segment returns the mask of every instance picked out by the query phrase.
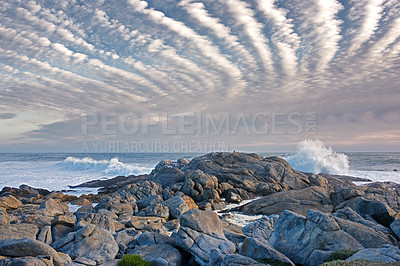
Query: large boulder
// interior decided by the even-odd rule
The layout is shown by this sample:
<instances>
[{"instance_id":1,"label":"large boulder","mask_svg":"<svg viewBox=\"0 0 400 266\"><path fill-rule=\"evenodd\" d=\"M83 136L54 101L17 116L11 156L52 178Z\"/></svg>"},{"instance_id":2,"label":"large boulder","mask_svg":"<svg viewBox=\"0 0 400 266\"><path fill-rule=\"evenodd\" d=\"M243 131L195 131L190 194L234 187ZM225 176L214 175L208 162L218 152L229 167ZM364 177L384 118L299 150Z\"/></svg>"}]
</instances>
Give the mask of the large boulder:
<instances>
[{"instance_id":1,"label":"large boulder","mask_svg":"<svg viewBox=\"0 0 400 266\"><path fill-rule=\"evenodd\" d=\"M40 205L39 210L45 215L50 216L63 215L64 213L69 211L69 207L65 204L61 203L57 203L57 201L52 198L51 198L47 200Z\"/></svg>"},{"instance_id":2,"label":"large boulder","mask_svg":"<svg viewBox=\"0 0 400 266\"><path fill-rule=\"evenodd\" d=\"M399 248L389 245L383 245L382 247L378 248L369 248L361 250L354 254L345 261L349 261L358 260L360 259L365 260L382 263L396 263L400 262L400 252Z\"/></svg>"},{"instance_id":3,"label":"large boulder","mask_svg":"<svg viewBox=\"0 0 400 266\"><path fill-rule=\"evenodd\" d=\"M136 203L139 209L140 210L141 210L155 204L160 204L164 202L163 198L159 195L154 195L138 200Z\"/></svg>"},{"instance_id":4,"label":"large boulder","mask_svg":"<svg viewBox=\"0 0 400 266\"><path fill-rule=\"evenodd\" d=\"M249 257L253 259L265 259L281 261L283 263L289 264L294 266L293 262L287 257L278 251L270 245L267 241L263 239L251 238L246 238L241 247L238 254Z\"/></svg>"},{"instance_id":5,"label":"large boulder","mask_svg":"<svg viewBox=\"0 0 400 266\"><path fill-rule=\"evenodd\" d=\"M138 216L150 216L159 217L163 218L167 220L169 216L170 211L168 207L164 205L160 204L155 204L141 210L137 215Z\"/></svg>"},{"instance_id":6,"label":"large boulder","mask_svg":"<svg viewBox=\"0 0 400 266\"><path fill-rule=\"evenodd\" d=\"M208 266L234 266L232 265L239 266L246 265L253 266L257 266L266 265L264 264L258 263L258 262L249 257L244 256L239 254L230 254L226 255L221 253L218 249L212 249L210 252L209 257L209 261Z\"/></svg>"},{"instance_id":7,"label":"large boulder","mask_svg":"<svg viewBox=\"0 0 400 266\"><path fill-rule=\"evenodd\" d=\"M269 239L274 229L274 224L276 220L279 216L277 215L273 215L269 216L263 216L263 217L248 224L242 229L243 232L246 236L251 237L263 238L267 240Z\"/></svg>"},{"instance_id":8,"label":"large boulder","mask_svg":"<svg viewBox=\"0 0 400 266\"><path fill-rule=\"evenodd\" d=\"M22 202L15 197L11 195L5 195L7 196L0 197L0 207L5 209L8 210L12 209L16 209L23 206Z\"/></svg>"},{"instance_id":9,"label":"large boulder","mask_svg":"<svg viewBox=\"0 0 400 266\"><path fill-rule=\"evenodd\" d=\"M60 256L60 254L56 252L53 248L46 244L39 241L25 238L26 239L9 239L0 241L0 255L6 256L17 257L31 256L35 257L38 256L47 255L51 256L53 260L55 265L60 265L60 266L72 261L64 256Z\"/></svg>"},{"instance_id":10,"label":"large boulder","mask_svg":"<svg viewBox=\"0 0 400 266\"><path fill-rule=\"evenodd\" d=\"M313 211L309 211L306 217L290 211L284 211L275 222L274 230L268 242L278 251L284 254L294 263L308 265L317 265L323 262L324 257L319 261L308 261L308 257L312 257L312 252L318 252L318 250L327 251L334 251L340 249L358 250L364 248L358 241L348 234L341 230L334 218L324 214Z\"/></svg>"},{"instance_id":11,"label":"large boulder","mask_svg":"<svg viewBox=\"0 0 400 266\"><path fill-rule=\"evenodd\" d=\"M167 244L163 244L159 245L151 245L137 246L134 250L127 252L130 254L136 254L141 256L144 260L149 261L153 265L166 265L164 266L173 265L179 266L182 264L183 258L182 254L175 248Z\"/></svg>"},{"instance_id":12,"label":"large boulder","mask_svg":"<svg viewBox=\"0 0 400 266\"><path fill-rule=\"evenodd\" d=\"M156 165L155 169L150 173L148 178L152 181L161 184L164 188L166 187L170 187L174 184L176 183L183 182L185 177L185 174L178 168L183 166L180 164L174 163L168 160L164 160L162 161Z\"/></svg>"},{"instance_id":13,"label":"large boulder","mask_svg":"<svg viewBox=\"0 0 400 266\"><path fill-rule=\"evenodd\" d=\"M178 196L174 196L170 198L163 203L166 207L168 207L170 212L170 216L173 218L179 218L181 215L182 214L190 209L189 207L182 197Z\"/></svg>"},{"instance_id":14,"label":"large boulder","mask_svg":"<svg viewBox=\"0 0 400 266\"><path fill-rule=\"evenodd\" d=\"M9 239L21 239L23 238L36 239L36 236L39 231L39 229L36 225L30 224L22 223L20 224L16 224L0 225L0 240Z\"/></svg>"},{"instance_id":15,"label":"large boulder","mask_svg":"<svg viewBox=\"0 0 400 266\"><path fill-rule=\"evenodd\" d=\"M150 217L132 216L131 218L126 224L127 227L136 229L137 230L149 231L154 232L163 233L167 233L167 231L163 224L165 221L163 218L159 217Z\"/></svg>"},{"instance_id":16,"label":"large boulder","mask_svg":"<svg viewBox=\"0 0 400 266\"><path fill-rule=\"evenodd\" d=\"M192 254L195 258L196 262L202 265L207 265L209 262L209 254L212 249L217 249L223 254L231 254L235 252L235 245L226 238L223 232L223 224L216 213L209 211L204 211L197 209L192 209L180 215L180 227L176 235L177 246Z\"/></svg>"},{"instance_id":17,"label":"large boulder","mask_svg":"<svg viewBox=\"0 0 400 266\"><path fill-rule=\"evenodd\" d=\"M115 220L116 216L114 213L108 212L106 213L77 213L77 221L80 223L85 224L83 225L93 224L99 227L107 230L112 233L115 233L116 229L116 224L119 223Z\"/></svg>"},{"instance_id":18,"label":"large boulder","mask_svg":"<svg viewBox=\"0 0 400 266\"><path fill-rule=\"evenodd\" d=\"M264 215L279 214L285 210L289 210L304 215L306 214L308 209L324 212L331 212L332 208L329 191L326 188L318 186L314 186L298 190L284 191L272 194L253 201L247 204L234 209L232 210L242 212L251 215L257 215L262 214Z\"/></svg>"},{"instance_id":19,"label":"large boulder","mask_svg":"<svg viewBox=\"0 0 400 266\"><path fill-rule=\"evenodd\" d=\"M226 182L232 185L236 188L240 188L252 193L262 195L268 195L283 190L302 189L310 186L311 182L309 178L306 174L296 171L283 159L276 157L270 157L264 158L256 154L218 152L207 154L193 159L181 169L184 171L191 170L201 170L203 173L212 175L216 177L220 183Z\"/></svg>"},{"instance_id":20,"label":"large boulder","mask_svg":"<svg viewBox=\"0 0 400 266\"><path fill-rule=\"evenodd\" d=\"M52 245L55 249L61 252L68 254L74 260L77 258L85 258L94 261L98 264L104 263L106 261L114 259L117 254L119 249L118 245L114 239L113 235L108 231L102 228L100 228L92 224L91 224L75 232L69 233L66 237L55 242Z\"/></svg>"}]
</instances>

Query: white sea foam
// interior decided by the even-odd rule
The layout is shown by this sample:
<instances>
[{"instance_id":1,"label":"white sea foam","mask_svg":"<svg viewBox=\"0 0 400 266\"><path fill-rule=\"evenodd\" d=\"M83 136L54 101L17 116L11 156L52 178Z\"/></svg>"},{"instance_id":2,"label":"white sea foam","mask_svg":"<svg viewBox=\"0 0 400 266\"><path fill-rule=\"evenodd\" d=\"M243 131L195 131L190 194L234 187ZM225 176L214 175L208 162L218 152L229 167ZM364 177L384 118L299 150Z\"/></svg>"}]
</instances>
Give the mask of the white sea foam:
<instances>
[{"instance_id":1,"label":"white sea foam","mask_svg":"<svg viewBox=\"0 0 400 266\"><path fill-rule=\"evenodd\" d=\"M345 154L334 152L331 147L325 147L323 143L319 140L304 140L298 144L297 152L293 155L289 156L285 158L294 169L300 171L305 172L318 173L341 174L348 174L349 170L349 163L348 158Z\"/></svg>"},{"instance_id":2,"label":"white sea foam","mask_svg":"<svg viewBox=\"0 0 400 266\"><path fill-rule=\"evenodd\" d=\"M73 157L68 157L63 161L58 164L66 170L75 171L85 171L102 172L109 175L135 175L146 174L150 172L151 168L144 167L136 164L125 164L119 161L118 158L113 158L110 160L96 160L90 157L79 158Z\"/></svg>"}]
</instances>

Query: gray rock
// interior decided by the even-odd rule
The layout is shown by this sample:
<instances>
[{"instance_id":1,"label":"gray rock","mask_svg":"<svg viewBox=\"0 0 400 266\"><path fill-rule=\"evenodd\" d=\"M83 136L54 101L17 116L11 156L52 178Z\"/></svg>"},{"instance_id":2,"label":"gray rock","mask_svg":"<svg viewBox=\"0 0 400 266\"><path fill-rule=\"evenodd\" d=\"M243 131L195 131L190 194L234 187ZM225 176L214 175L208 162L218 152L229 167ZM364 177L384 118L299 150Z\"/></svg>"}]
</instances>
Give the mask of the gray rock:
<instances>
[{"instance_id":1,"label":"gray rock","mask_svg":"<svg viewBox=\"0 0 400 266\"><path fill-rule=\"evenodd\" d=\"M274 224L276 220L280 216L276 215L271 215L269 216L264 216L261 218L257 220L246 225L242 230L245 235L249 237L256 237L263 238L267 240L269 239L274 229Z\"/></svg>"},{"instance_id":2,"label":"gray rock","mask_svg":"<svg viewBox=\"0 0 400 266\"><path fill-rule=\"evenodd\" d=\"M255 215L264 214L262 215L280 214L285 210L289 210L300 214L305 215L309 209L325 212L331 212L333 208L330 199L330 193L325 187L312 186L312 187L296 190L284 191L272 194L253 201L247 204L234 209L232 210L242 212L251 215Z\"/></svg>"},{"instance_id":3,"label":"gray rock","mask_svg":"<svg viewBox=\"0 0 400 266\"><path fill-rule=\"evenodd\" d=\"M176 236L177 245L191 254L195 257L196 262L202 265L207 265L209 261L209 252L214 248L219 250L223 254L230 254L235 252L235 245L224 236L223 229L223 225L217 214L211 211L204 211L197 209L191 209L180 216L180 228L177 233Z\"/></svg>"},{"instance_id":4,"label":"gray rock","mask_svg":"<svg viewBox=\"0 0 400 266\"><path fill-rule=\"evenodd\" d=\"M134 228L137 230L141 230L154 232L158 232L166 235L167 231L162 223L166 221L162 218L158 217L148 217L132 216L130 221L126 223L126 226L130 228Z\"/></svg>"},{"instance_id":5,"label":"gray rock","mask_svg":"<svg viewBox=\"0 0 400 266\"><path fill-rule=\"evenodd\" d=\"M306 264L308 258L314 250L332 251L340 249L358 250L364 248L359 242L347 233L341 230L337 222L329 215L310 210L307 212L307 218L303 216L290 211L284 211L275 222L274 231L270 237L269 242L275 249L288 257L293 263L300 264Z\"/></svg>"},{"instance_id":6,"label":"gray rock","mask_svg":"<svg viewBox=\"0 0 400 266\"><path fill-rule=\"evenodd\" d=\"M10 223L10 218L5 208L1 207L0 208L0 225L5 225Z\"/></svg>"},{"instance_id":7,"label":"gray rock","mask_svg":"<svg viewBox=\"0 0 400 266\"><path fill-rule=\"evenodd\" d=\"M116 233L116 225L117 221L113 219L115 218L114 213L80 213L78 214L77 215L77 221L79 222L83 222L87 225L88 224L93 224L101 228L103 228L107 230L112 233Z\"/></svg>"},{"instance_id":8,"label":"gray rock","mask_svg":"<svg viewBox=\"0 0 400 266\"><path fill-rule=\"evenodd\" d=\"M371 217L376 221L386 227L389 227L391 223L395 220L395 217L396 213L389 207L387 203L378 201L376 200L372 200L364 199L362 196L357 203L356 209L359 214L364 217Z\"/></svg>"},{"instance_id":9,"label":"gray rock","mask_svg":"<svg viewBox=\"0 0 400 266\"><path fill-rule=\"evenodd\" d=\"M140 210L141 210L155 204L160 204L164 202L163 198L159 195L153 195L148 197L137 201L136 203L139 209Z\"/></svg>"},{"instance_id":10,"label":"gray rock","mask_svg":"<svg viewBox=\"0 0 400 266\"><path fill-rule=\"evenodd\" d=\"M161 245L143 246L137 246L134 250L129 252L131 254L137 254L141 256L144 260L148 261L153 265L166 265L164 266L172 265L176 265L178 266L182 264L183 258L181 253L175 248L171 246L166 244Z\"/></svg>"},{"instance_id":11,"label":"gray rock","mask_svg":"<svg viewBox=\"0 0 400 266\"><path fill-rule=\"evenodd\" d=\"M390 226L390 227L393 232L397 237L399 240L400 238L400 219L397 219L391 223Z\"/></svg>"},{"instance_id":12,"label":"gray rock","mask_svg":"<svg viewBox=\"0 0 400 266\"><path fill-rule=\"evenodd\" d=\"M51 225L54 226L59 224L62 225L70 227L72 227L75 225L76 221L76 216L74 215L59 215L52 220Z\"/></svg>"},{"instance_id":13,"label":"gray rock","mask_svg":"<svg viewBox=\"0 0 400 266\"><path fill-rule=\"evenodd\" d=\"M185 177L184 173L177 167L178 165L168 160L163 160L157 164L155 168L150 174L148 178L153 182L161 184L163 188L170 187L175 184L183 181Z\"/></svg>"},{"instance_id":14,"label":"gray rock","mask_svg":"<svg viewBox=\"0 0 400 266\"><path fill-rule=\"evenodd\" d=\"M272 247L266 240L262 241L261 239L251 238L246 238L239 251L239 254L254 259L268 259L277 260L294 266L293 262L287 257Z\"/></svg>"},{"instance_id":15,"label":"gray rock","mask_svg":"<svg viewBox=\"0 0 400 266\"><path fill-rule=\"evenodd\" d=\"M51 226L47 226L40 230L39 235L38 234L37 240L49 245L53 242L52 234L51 230Z\"/></svg>"},{"instance_id":16,"label":"gray rock","mask_svg":"<svg viewBox=\"0 0 400 266\"><path fill-rule=\"evenodd\" d=\"M62 252L70 255L73 260L79 257L83 257L95 261L98 265L106 261L114 259L118 252L118 245L109 231L91 224L75 232L68 234L65 238L55 242L52 245L53 247Z\"/></svg>"},{"instance_id":17,"label":"gray rock","mask_svg":"<svg viewBox=\"0 0 400 266\"><path fill-rule=\"evenodd\" d=\"M253 265L257 266L260 265L265 265L259 263L248 257L243 256L238 254L231 254L225 255L221 253L218 249L212 249L210 252L208 266L230 266Z\"/></svg>"},{"instance_id":18,"label":"gray rock","mask_svg":"<svg viewBox=\"0 0 400 266\"><path fill-rule=\"evenodd\" d=\"M110 211L115 212L113 213L120 214L125 213L133 215L134 213L134 207L133 207L135 203L117 203L110 206Z\"/></svg>"},{"instance_id":19,"label":"gray rock","mask_svg":"<svg viewBox=\"0 0 400 266\"><path fill-rule=\"evenodd\" d=\"M170 237L169 236L154 232L144 232L138 236L136 240L137 240L138 245L145 246L145 245L149 246L154 245L158 245L167 244L172 246L176 246L176 241L174 238Z\"/></svg>"},{"instance_id":20,"label":"gray rock","mask_svg":"<svg viewBox=\"0 0 400 266\"><path fill-rule=\"evenodd\" d=\"M190 209L189 207L183 199L179 196L175 196L170 198L164 202L164 205L168 207L170 211L170 216L173 218L179 218L181 215L182 214Z\"/></svg>"},{"instance_id":21,"label":"gray rock","mask_svg":"<svg viewBox=\"0 0 400 266\"><path fill-rule=\"evenodd\" d=\"M11 195L5 195L7 196L0 197L0 207L5 209L6 210L16 209L23 206L22 202L15 197Z\"/></svg>"},{"instance_id":22,"label":"gray rock","mask_svg":"<svg viewBox=\"0 0 400 266\"><path fill-rule=\"evenodd\" d=\"M53 259L55 265L63 265L71 261L70 259L65 260L65 256L61 257L53 248L46 244L39 241L25 238L26 239L9 239L0 241L0 255L7 256L17 257L32 256L34 257L44 255L50 255Z\"/></svg>"},{"instance_id":23,"label":"gray rock","mask_svg":"<svg viewBox=\"0 0 400 266\"><path fill-rule=\"evenodd\" d=\"M21 239L23 238L36 239L36 236L39 231L39 229L36 225L30 224L23 223L19 224L0 225L0 240L9 239Z\"/></svg>"},{"instance_id":24,"label":"gray rock","mask_svg":"<svg viewBox=\"0 0 400 266\"><path fill-rule=\"evenodd\" d=\"M55 224L51 229L51 234L54 242L55 241L56 241L63 238L69 233L73 231L73 228L60 224Z\"/></svg>"},{"instance_id":25,"label":"gray rock","mask_svg":"<svg viewBox=\"0 0 400 266\"><path fill-rule=\"evenodd\" d=\"M362 259L370 261L379 262L389 263L394 262L399 262L400 260L400 250L397 248L393 246L389 245L384 245L380 248L369 248L361 250L351 256L350 258L346 259L346 261L351 261L359 259Z\"/></svg>"},{"instance_id":26,"label":"gray rock","mask_svg":"<svg viewBox=\"0 0 400 266\"><path fill-rule=\"evenodd\" d=\"M69 207L65 204L61 204L57 203L54 199L51 198L47 200L40 205L39 210L42 210L44 215L50 216L63 215L64 213L69 211Z\"/></svg>"},{"instance_id":27,"label":"gray rock","mask_svg":"<svg viewBox=\"0 0 400 266\"><path fill-rule=\"evenodd\" d=\"M52 261L44 259L44 258L41 259L33 257L19 257L21 258L2 259L0 259L0 265L5 266L10 266L14 265L23 266L42 266L53 265Z\"/></svg>"},{"instance_id":28,"label":"gray rock","mask_svg":"<svg viewBox=\"0 0 400 266\"><path fill-rule=\"evenodd\" d=\"M166 220L168 219L170 212L169 208L167 206L160 204L154 204L150 206L141 210L137 215L138 216L147 216L160 217L165 219Z\"/></svg>"},{"instance_id":29,"label":"gray rock","mask_svg":"<svg viewBox=\"0 0 400 266\"><path fill-rule=\"evenodd\" d=\"M310 186L310 182L309 178L306 174L295 171L285 160L277 157L270 157L264 158L256 154L218 152L216 153L211 153L192 159L189 164L185 165L182 169L183 171L192 170L201 170L203 173L212 175L216 177L220 183L226 182L232 185L236 188L244 189L248 192L265 196L283 190L302 189Z\"/></svg>"},{"instance_id":30,"label":"gray rock","mask_svg":"<svg viewBox=\"0 0 400 266\"><path fill-rule=\"evenodd\" d=\"M135 241L135 245L137 245L137 241L136 240L139 235L140 237L141 232L139 232L132 228L128 228L119 232L114 236L117 243L119 247L121 253L124 254L128 249L129 244Z\"/></svg>"}]
</instances>

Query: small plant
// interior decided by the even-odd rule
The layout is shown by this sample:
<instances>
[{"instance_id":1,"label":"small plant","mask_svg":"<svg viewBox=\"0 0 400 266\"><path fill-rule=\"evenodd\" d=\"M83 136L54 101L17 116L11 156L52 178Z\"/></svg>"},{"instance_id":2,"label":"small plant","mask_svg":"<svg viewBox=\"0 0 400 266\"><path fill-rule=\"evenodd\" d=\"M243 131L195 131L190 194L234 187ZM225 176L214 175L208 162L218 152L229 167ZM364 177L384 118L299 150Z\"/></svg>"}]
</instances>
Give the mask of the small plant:
<instances>
[{"instance_id":1,"label":"small plant","mask_svg":"<svg viewBox=\"0 0 400 266\"><path fill-rule=\"evenodd\" d=\"M260 263L265 264L269 265L268 264L272 266L290 266L290 264L288 263L283 262L279 260L273 259L256 259L254 260Z\"/></svg>"},{"instance_id":2,"label":"small plant","mask_svg":"<svg viewBox=\"0 0 400 266\"><path fill-rule=\"evenodd\" d=\"M118 266L149 266L151 265L150 262L146 261L143 259L138 255L127 254L126 256L125 254L120 262L118 262Z\"/></svg>"},{"instance_id":3,"label":"small plant","mask_svg":"<svg viewBox=\"0 0 400 266\"><path fill-rule=\"evenodd\" d=\"M350 257L358 251L351 250L347 250L339 249L341 250L337 250L330 255L324 262L329 262L339 260L345 260Z\"/></svg>"}]
</instances>

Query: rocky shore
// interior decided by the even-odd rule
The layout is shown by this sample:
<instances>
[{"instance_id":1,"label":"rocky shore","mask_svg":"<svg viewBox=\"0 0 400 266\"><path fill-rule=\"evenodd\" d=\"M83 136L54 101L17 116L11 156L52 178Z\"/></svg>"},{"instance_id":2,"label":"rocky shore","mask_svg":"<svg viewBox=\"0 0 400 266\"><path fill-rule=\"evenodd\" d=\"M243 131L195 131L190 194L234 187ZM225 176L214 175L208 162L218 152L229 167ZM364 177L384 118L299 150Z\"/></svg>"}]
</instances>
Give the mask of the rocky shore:
<instances>
[{"instance_id":1,"label":"rocky shore","mask_svg":"<svg viewBox=\"0 0 400 266\"><path fill-rule=\"evenodd\" d=\"M353 181L367 181L351 177L297 172L283 159L276 157L262 157L256 154L236 153L211 153L190 160L181 159L176 162L162 160L149 175L122 177L85 183L81 187L100 187L100 193L95 195L72 196L59 192L52 192L23 185L18 188L4 188L0 193L0 265L116 265L125 254L138 254L153 265L274 265L320 265L336 252L345 250L351 253L345 261L373 261L383 263L400 263L399 239L400 235L400 189L396 183L372 183L362 186L355 185ZM242 227L228 221L232 211L253 215L262 215L262 219L257 219ZM256 199L247 204L219 213L229 203L238 203L250 199Z\"/></svg>"}]
</instances>

